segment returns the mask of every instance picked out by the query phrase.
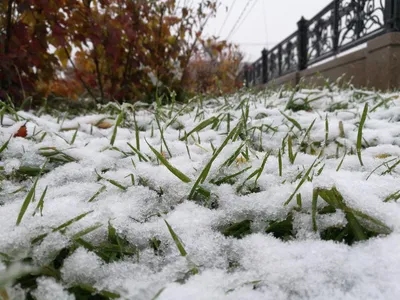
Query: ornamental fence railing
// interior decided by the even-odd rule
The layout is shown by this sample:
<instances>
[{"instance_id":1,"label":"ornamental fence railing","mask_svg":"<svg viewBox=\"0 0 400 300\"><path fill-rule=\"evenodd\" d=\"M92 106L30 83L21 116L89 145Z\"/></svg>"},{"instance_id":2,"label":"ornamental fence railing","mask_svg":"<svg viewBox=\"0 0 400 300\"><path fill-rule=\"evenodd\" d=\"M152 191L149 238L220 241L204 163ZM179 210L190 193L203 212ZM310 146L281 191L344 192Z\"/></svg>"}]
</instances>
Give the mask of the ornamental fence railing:
<instances>
[{"instance_id":1,"label":"ornamental fence railing","mask_svg":"<svg viewBox=\"0 0 400 300\"><path fill-rule=\"evenodd\" d=\"M297 24L298 29L270 50L264 49L260 58L253 63L245 66L243 75L248 87L265 84L272 80L293 72L305 70L309 66L360 45L378 36L388 32L400 31L400 0L334 0L310 20L302 18Z\"/></svg>"}]
</instances>

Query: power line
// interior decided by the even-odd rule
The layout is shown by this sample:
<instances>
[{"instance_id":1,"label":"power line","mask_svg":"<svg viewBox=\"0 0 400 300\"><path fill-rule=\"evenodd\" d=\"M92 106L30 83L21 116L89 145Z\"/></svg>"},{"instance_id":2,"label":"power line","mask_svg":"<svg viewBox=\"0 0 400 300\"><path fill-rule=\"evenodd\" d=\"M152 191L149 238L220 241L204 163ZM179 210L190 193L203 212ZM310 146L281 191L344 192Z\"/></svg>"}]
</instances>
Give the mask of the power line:
<instances>
[{"instance_id":1,"label":"power line","mask_svg":"<svg viewBox=\"0 0 400 300\"><path fill-rule=\"evenodd\" d=\"M239 25L234 31L232 34L234 34L238 31L245 21L250 14L253 9L258 1L259 0L255 0L253 3L252 7L250 9L247 13L245 17L243 19Z\"/></svg>"},{"instance_id":2,"label":"power line","mask_svg":"<svg viewBox=\"0 0 400 300\"><path fill-rule=\"evenodd\" d=\"M230 40L229 39L231 36L233 32L234 31L241 20L248 7L252 1L253 0L248 0L245 7L244 8L239 16L239 17L230 31L226 39L226 40Z\"/></svg>"},{"instance_id":3,"label":"power line","mask_svg":"<svg viewBox=\"0 0 400 300\"><path fill-rule=\"evenodd\" d=\"M234 0L234 1L230 9L229 10L227 15L219 31L218 37L219 36L220 36L225 25L230 15L233 10L234 7L237 0Z\"/></svg>"}]
</instances>

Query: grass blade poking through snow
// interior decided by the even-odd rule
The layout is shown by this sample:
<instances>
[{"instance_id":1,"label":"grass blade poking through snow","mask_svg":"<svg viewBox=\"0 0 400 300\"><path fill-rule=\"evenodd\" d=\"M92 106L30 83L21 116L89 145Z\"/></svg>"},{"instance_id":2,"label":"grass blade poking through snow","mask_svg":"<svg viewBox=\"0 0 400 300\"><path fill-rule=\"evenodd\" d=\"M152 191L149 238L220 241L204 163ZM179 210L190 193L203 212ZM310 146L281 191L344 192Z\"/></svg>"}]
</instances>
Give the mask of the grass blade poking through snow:
<instances>
[{"instance_id":1,"label":"grass blade poking through snow","mask_svg":"<svg viewBox=\"0 0 400 300\"><path fill-rule=\"evenodd\" d=\"M356 144L357 151L357 155L361 166L363 166L362 157L361 157L362 139L362 132L365 121L367 116L368 110L368 103L366 103L364 107L364 108L359 125L357 139L357 146Z\"/></svg>"},{"instance_id":2,"label":"grass blade poking through snow","mask_svg":"<svg viewBox=\"0 0 400 300\"><path fill-rule=\"evenodd\" d=\"M238 128L237 125L229 134L226 138L222 144L215 152L210 160L202 171L192 188L189 195L189 199L193 199L197 189L200 183L203 183L208 175L209 172L212 164L217 157L228 143L230 139L234 136Z\"/></svg>"},{"instance_id":3,"label":"grass blade poking through snow","mask_svg":"<svg viewBox=\"0 0 400 300\"><path fill-rule=\"evenodd\" d=\"M337 173L340 169L347 154L347 152L346 150L339 164L336 169L336 171Z\"/></svg>"},{"instance_id":4,"label":"grass blade poking through snow","mask_svg":"<svg viewBox=\"0 0 400 300\"><path fill-rule=\"evenodd\" d=\"M292 137L290 134L288 137L288 152L289 160L291 164L294 164L297 154L298 153L294 154L293 149Z\"/></svg>"},{"instance_id":5,"label":"grass blade poking through snow","mask_svg":"<svg viewBox=\"0 0 400 300\"><path fill-rule=\"evenodd\" d=\"M0 149L0 153L1 153L8 147L9 141L10 141L12 136L10 136L10 138L2 145Z\"/></svg>"},{"instance_id":6,"label":"grass blade poking through snow","mask_svg":"<svg viewBox=\"0 0 400 300\"><path fill-rule=\"evenodd\" d=\"M99 195L106 190L106 186L103 185L88 201L89 202L91 202L95 200L95 197L96 199L98 195Z\"/></svg>"},{"instance_id":7,"label":"grass blade poking through snow","mask_svg":"<svg viewBox=\"0 0 400 300\"><path fill-rule=\"evenodd\" d=\"M279 148L278 155L278 164L279 172L279 176L282 177L282 158L281 151Z\"/></svg>"},{"instance_id":8,"label":"grass blade poking through snow","mask_svg":"<svg viewBox=\"0 0 400 300\"><path fill-rule=\"evenodd\" d=\"M110 143L113 147L116 138L118 127L122 122L123 120L124 112L122 109L121 111L117 118L114 128L112 136L110 142Z\"/></svg>"},{"instance_id":9,"label":"grass blade poking through snow","mask_svg":"<svg viewBox=\"0 0 400 300\"><path fill-rule=\"evenodd\" d=\"M107 181L113 185L121 189L122 190L127 191L125 190L129 189L120 183L114 180L106 178L100 175L97 171L96 169L95 171L97 175L99 180L102 179Z\"/></svg>"},{"instance_id":10,"label":"grass blade poking through snow","mask_svg":"<svg viewBox=\"0 0 400 300\"><path fill-rule=\"evenodd\" d=\"M302 128L300 124L294 119L290 117L284 113L280 111L281 114L289 121L297 128L301 131L302 131Z\"/></svg>"},{"instance_id":11,"label":"grass blade poking through snow","mask_svg":"<svg viewBox=\"0 0 400 300\"><path fill-rule=\"evenodd\" d=\"M167 169L182 181L186 183L192 182L191 181L191 179L180 171L171 165L166 158L162 155L146 141L146 142L152 151L161 162L163 164L167 167Z\"/></svg>"},{"instance_id":12,"label":"grass blade poking through snow","mask_svg":"<svg viewBox=\"0 0 400 300\"><path fill-rule=\"evenodd\" d=\"M317 207L318 194L318 190L316 187L313 191L312 204L312 224L314 232L316 232L318 229L316 221Z\"/></svg>"},{"instance_id":13,"label":"grass blade poking through snow","mask_svg":"<svg viewBox=\"0 0 400 300\"><path fill-rule=\"evenodd\" d=\"M306 172L305 174L297 186L295 190L284 204L285 206L289 204L300 188L304 183L307 179L316 162L317 162L318 158L312 163L312 164Z\"/></svg>"},{"instance_id":14,"label":"grass blade poking through snow","mask_svg":"<svg viewBox=\"0 0 400 300\"><path fill-rule=\"evenodd\" d=\"M193 129L188 133L186 134L181 138L180 139L181 141L185 140L192 134L196 132L198 132L210 125L215 123L218 122L218 118L216 117L212 117L206 120L205 120L199 124Z\"/></svg>"},{"instance_id":15,"label":"grass blade poking through snow","mask_svg":"<svg viewBox=\"0 0 400 300\"><path fill-rule=\"evenodd\" d=\"M46 186L45 190L43 192L36 208L33 214L34 217L35 215L38 211L40 211L40 215L43 216L42 211L43 211L44 203L44 199L47 192L48 186Z\"/></svg>"},{"instance_id":16,"label":"grass blade poking through snow","mask_svg":"<svg viewBox=\"0 0 400 300\"><path fill-rule=\"evenodd\" d=\"M173 239L181 255L181 256L185 257L187 256L187 252L185 251L184 247L179 238L176 234L172 228L166 220L164 220Z\"/></svg>"},{"instance_id":17,"label":"grass blade poking through snow","mask_svg":"<svg viewBox=\"0 0 400 300\"><path fill-rule=\"evenodd\" d=\"M187 253L182 243L177 235L169 224L165 219L164 221L168 228L169 232L175 243L182 257L187 257ZM191 270L192 274L194 275L198 273L198 271L197 267L193 266L193 267Z\"/></svg>"},{"instance_id":18,"label":"grass blade poking through snow","mask_svg":"<svg viewBox=\"0 0 400 300\"><path fill-rule=\"evenodd\" d=\"M79 124L78 127L75 131L71 140L70 145L73 145L76 139L79 127Z\"/></svg>"},{"instance_id":19,"label":"grass blade poking through snow","mask_svg":"<svg viewBox=\"0 0 400 300\"><path fill-rule=\"evenodd\" d=\"M39 174L36 178L36 179L33 185L27 195L21 207L19 214L17 218L16 225L18 226L21 222L24 215L31 201L32 203L35 193L37 184L40 177L47 163L47 160L43 165Z\"/></svg>"},{"instance_id":20,"label":"grass blade poking through snow","mask_svg":"<svg viewBox=\"0 0 400 300\"><path fill-rule=\"evenodd\" d=\"M140 151L140 150L134 147L128 142L127 141L127 145L138 155L140 161L142 160L146 162L148 162L148 160Z\"/></svg>"},{"instance_id":21,"label":"grass blade poking through snow","mask_svg":"<svg viewBox=\"0 0 400 300\"><path fill-rule=\"evenodd\" d=\"M75 217L65 222L59 226L55 228L52 229L51 232L62 232L68 227L76 222L77 222L85 217L89 214L93 212L93 210L86 212ZM31 244L34 244L39 242L43 240L48 234L47 232L36 237L31 240Z\"/></svg>"}]
</instances>

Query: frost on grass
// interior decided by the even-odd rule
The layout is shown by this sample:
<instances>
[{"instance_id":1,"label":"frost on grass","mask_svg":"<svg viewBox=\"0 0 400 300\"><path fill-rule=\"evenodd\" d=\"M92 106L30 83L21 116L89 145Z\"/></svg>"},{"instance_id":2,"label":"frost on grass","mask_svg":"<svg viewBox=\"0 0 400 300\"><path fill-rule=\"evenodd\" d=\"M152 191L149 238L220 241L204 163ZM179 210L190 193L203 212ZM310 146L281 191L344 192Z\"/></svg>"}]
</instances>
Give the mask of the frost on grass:
<instances>
[{"instance_id":1,"label":"frost on grass","mask_svg":"<svg viewBox=\"0 0 400 300\"><path fill-rule=\"evenodd\" d=\"M110 105L87 116L77 116L66 119L56 111L44 115L39 111L3 114L0 137L0 298L69 299L87 299L93 296L104 299L398 299L400 295L400 207L399 167L400 163L400 102L398 94L381 94L357 90L340 90L321 90L244 93L227 98L193 101L188 104L153 105L145 108ZM28 137L12 137L25 122L28 129ZM7 103L0 103L3 112L15 111Z\"/></svg>"}]
</instances>

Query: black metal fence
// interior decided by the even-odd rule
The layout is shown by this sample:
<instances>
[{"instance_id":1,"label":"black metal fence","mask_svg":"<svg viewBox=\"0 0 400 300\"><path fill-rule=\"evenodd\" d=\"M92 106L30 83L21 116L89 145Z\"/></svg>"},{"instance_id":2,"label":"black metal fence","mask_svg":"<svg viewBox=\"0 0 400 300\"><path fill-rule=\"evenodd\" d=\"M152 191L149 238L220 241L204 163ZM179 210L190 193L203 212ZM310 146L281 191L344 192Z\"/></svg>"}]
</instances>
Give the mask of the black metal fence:
<instances>
[{"instance_id":1,"label":"black metal fence","mask_svg":"<svg viewBox=\"0 0 400 300\"><path fill-rule=\"evenodd\" d=\"M299 29L270 50L263 49L261 58L249 65L245 66L244 75L246 86L252 86L264 84L271 80L295 71L301 71L311 65L350 49L387 32L400 31L400 0L334 0L310 20L301 19L297 24Z\"/></svg>"}]
</instances>

